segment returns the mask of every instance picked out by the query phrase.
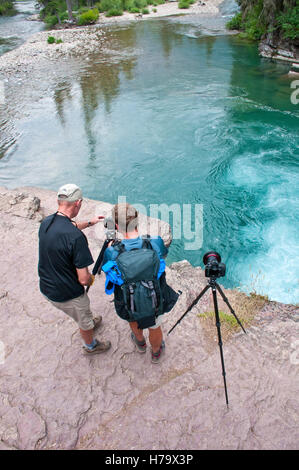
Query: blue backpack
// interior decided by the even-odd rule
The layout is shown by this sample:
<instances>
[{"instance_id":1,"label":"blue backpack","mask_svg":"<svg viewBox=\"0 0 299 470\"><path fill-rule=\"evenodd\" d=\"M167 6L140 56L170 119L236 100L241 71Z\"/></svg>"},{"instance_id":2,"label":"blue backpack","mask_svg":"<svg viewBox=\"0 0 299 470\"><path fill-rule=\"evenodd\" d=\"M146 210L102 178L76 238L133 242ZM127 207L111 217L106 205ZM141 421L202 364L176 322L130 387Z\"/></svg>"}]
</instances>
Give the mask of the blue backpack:
<instances>
[{"instance_id":1,"label":"blue backpack","mask_svg":"<svg viewBox=\"0 0 299 470\"><path fill-rule=\"evenodd\" d=\"M111 293L115 290L112 284L120 287L122 294L122 303L119 298L115 303L116 310L125 309L127 321L136 321L141 329L147 328L155 325L156 317L164 313L164 298L161 287L161 277L165 270L165 261L159 258L158 254L153 248L148 238L143 238L141 248L135 248L127 251L123 243L120 242L113 245L113 248L119 252L114 262L108 262L101 268L106 274L106 293ZM125 315L121 315L123 319Z\"/></svg>"}]
</instances>

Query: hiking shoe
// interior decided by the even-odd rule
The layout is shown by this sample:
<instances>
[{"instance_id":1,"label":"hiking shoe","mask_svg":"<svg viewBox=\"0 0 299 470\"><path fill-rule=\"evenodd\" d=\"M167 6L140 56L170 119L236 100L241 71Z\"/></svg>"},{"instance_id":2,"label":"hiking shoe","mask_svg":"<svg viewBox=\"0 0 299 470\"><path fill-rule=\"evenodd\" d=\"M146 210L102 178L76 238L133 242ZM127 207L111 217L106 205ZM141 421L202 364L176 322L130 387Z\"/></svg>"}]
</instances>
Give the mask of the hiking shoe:
<instances>
[{"instance_id":1,"label":"hiking shoe","mask_svg":"<svg viewBox=\"0 0 299 470\"><path fill-rule=\"evenodd\" d=\"M84 352L85 354L89 355L98 354L107 351L111 346L111 342L109 341L105 341L101 342L97 340L95 340L96 342L96 344L94 348L90 349L85 346L83 346Z\"/></svg>"},{"instance_id":2,"label":"hiking shoe","mask_svg":"<svg viewBox=\"0 0 299 470\"><path fill-rule=\"evenodd\" d=\"M145 353L146 351L146 344L145 340L141 341L137 340L137 339L133 332L132 331L130 336L133 342L136 346L137 347L137 351L141 353Z\"/></svg>"},{"instance_id":3,"label":"hiking shoe","mask_svg":"<svg viewBox=\"0 0 299 470\"><path fill-rule=\"evenodd\" d=\"M153 351L151 352L152 356L151 358L151 362L155 364L160 362L161 357L163 353L165 350L165 343L163 339L159 350L159 351L155 353Z\"/></svg>"},{"instance_id":4,"label":"hiking shoe","mask_svg":"<svg viewBox=\"0 0 299 470\"><path fill-rule=\"evenodd\" d=\"M93 318L94 324L93 331L96 332L101 324L102 322L102 316L97 316L99 317L95 317Z\"/></svg>"}]
</instances>

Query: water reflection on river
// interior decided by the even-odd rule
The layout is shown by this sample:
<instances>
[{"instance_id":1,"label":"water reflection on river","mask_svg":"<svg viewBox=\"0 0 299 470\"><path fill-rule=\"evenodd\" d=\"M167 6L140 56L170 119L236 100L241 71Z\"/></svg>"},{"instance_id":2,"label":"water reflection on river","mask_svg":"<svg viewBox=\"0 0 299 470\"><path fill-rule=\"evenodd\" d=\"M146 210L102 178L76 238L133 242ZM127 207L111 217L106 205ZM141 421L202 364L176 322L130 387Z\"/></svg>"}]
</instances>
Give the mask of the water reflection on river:
<instances>
[{"instance_id":1,"label":"water reflection on river","mask_svg":"<svg viewBox=\"0 0 299 470\"><path fill-rule=\"evenodd\" d=\"M186 259L198 266L205 251L217 248L227 265L227 275L222 283L268 294L273 299L293 302L298 301L298 262L294 255L298 250L298 109L290 101L290 81L286 76L288 66L259 59L256 45L223 34L224 19L210 20L210 33L207 37L207 24L195 17L178 17L123 26L119 29L108 27L107 42L110 52L101 53L66 64L54 72L50 68L41 81L39 97L29 101L32 91L23 86L22 93L15 91L9 102L12 109L18 110L18 116L13 116L2 127L10 137L1 137L2 151L0 183L8 186L33 185L55 189L65 181L73 181L83 187L85 196L115 202L120 194L132 203L153 204L191 204L194 212L195 204L203 204L204 224L202 249L185 250L186 240L174 240L170 251L169 262Z\"/></svg>"}]
</instances>

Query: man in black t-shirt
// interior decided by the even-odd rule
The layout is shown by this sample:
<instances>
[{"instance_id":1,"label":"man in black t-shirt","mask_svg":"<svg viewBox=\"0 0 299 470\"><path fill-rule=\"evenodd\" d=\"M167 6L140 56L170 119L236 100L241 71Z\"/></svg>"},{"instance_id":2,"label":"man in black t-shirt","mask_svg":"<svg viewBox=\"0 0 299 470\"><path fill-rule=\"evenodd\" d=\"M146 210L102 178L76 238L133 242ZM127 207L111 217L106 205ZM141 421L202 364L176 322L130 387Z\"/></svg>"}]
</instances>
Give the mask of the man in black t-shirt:
<instances>
[{"instance_id":1,"label":"man in black t-shirt","mask_svg":"<svg viewBox=\"0 0 299 470\"><path fill-rule=\"evenodd\" d=\"M71 219L77 216L80 210L82 202L82 192L79 187L73 184L66 184L60 188L57 195L58 203L58 211L44 219L39 229L39 258L38 271L40 279L40 289L43 295L57 308L65 312L78 323L86 354L95 354L103 352L111 347L110 341L99 341L94 338L95 329L100 325L102 317L94 318L90 309L90 302L83 286L89 286L94 282L94 277L89 271L88 266L94 263L89 249L87 239L82 230L99 222L104 217L100 216L94 218L87 222L80 222L76 223Z\"/></svg>"}]
</instances>

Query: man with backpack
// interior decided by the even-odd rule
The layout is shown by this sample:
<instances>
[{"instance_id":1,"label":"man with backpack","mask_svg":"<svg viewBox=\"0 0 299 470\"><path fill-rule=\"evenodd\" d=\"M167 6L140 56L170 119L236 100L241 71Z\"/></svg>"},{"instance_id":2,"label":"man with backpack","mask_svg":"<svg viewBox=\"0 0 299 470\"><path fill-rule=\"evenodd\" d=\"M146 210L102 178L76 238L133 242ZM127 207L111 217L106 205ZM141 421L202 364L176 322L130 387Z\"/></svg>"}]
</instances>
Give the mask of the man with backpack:
<instances>
[{"instance_id":1,"label":"man with backpack","mask_svg":"<svg viewBox=\"0 0 299 470\"><path fill-rule=\"evenodd\" d=\"M140 353L146 353L146 343L142 329L149 328L149 341L151 345L151 359L153 363L159 363L162 354L165 350L165 345L161 328L163 313L170 310L176 301L178 296L166 283L165 276L165 264L164 259L168 252L161 237L140 237L138 231L138 213L134 207L126 203L115 205L112 211L112 215L117 231L123 234L122 241L113 241L105 251L102 270L106 273L106 294L114 293L114 303L117 314L123 319L129 322L131 330L130 336Z\"/></svg>"}]
</instances>

